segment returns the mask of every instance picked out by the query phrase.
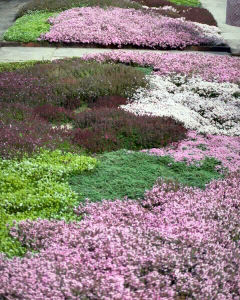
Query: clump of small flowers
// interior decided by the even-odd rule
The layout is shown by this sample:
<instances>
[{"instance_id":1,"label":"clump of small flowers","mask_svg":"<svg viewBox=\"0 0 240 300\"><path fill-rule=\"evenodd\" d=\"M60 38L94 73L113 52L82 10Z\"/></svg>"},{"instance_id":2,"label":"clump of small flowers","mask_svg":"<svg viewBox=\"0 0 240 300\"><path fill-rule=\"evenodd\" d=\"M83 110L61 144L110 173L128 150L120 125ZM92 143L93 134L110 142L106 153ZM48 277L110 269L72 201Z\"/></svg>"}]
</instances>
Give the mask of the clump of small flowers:
<instances>
[{"instance_id":1,"label":"clump of small flowers","mask_svg":"<svg viewBox=\"0 0 240 300\"><path fill-rule=\"evenodd\" d=\"M237 84L227 83L208 82L203 80L199 77L188 78L187 76L164 76L154 75L149 77L149 81L151 85L150 90L139 88L130 100L128 104L120 106L123 109L137 115L143 115L163 117L171 117L178 121L182 122L186 128L196 130L201 133L232 135L240 135L240 112L239 108L240 90Z\"/></svg>"},{"instance_id":2,"label":"clump of small flowers","mask_svg":"<svg viewBox=\"0 0 240 300\"><path fill-rule=\"evenodd\" d=\"M11 235L30 247L41 252L21 258L8 259L2 255L0 259L0 295L7 298L40 299L155 299L174 299L185 296L186 299L238 299L240 295L240 253L239 246L240 232L239 209L240 177L237 173L224 180L214 181L203 190L160 182L147 192L143 201L131 200L110 202L106 200L101 203L87 203L76 208L76 213L83 216L84 220L80 222L51 221L47 220L23 221L11 229Z\"/></svg>"},{"instance_id":3,"label":"clump of small flowers","mask_svg":"<svg viewBox=\"0 0 240 300\"><path fill-rule=\"evenodd\" d=\"M175 161L185 161L189 164L202 160L206 157L213 157L223 163L221 164L231 172L234 172L240 169L240 137L238 136L233 137L227 136L213 135L209 134L203 135L198 134L196 131L189 131L187 134L187 138L177 143L173 143L169 146L164 148L154 148L142 151L155 155L164 156L169 155L174 157Z\"/></svg>"},{"instance_id":4,"label":"clump of small flowers","mask_svg":"<svg viewBox=\"0 0 240 300\"><path fill-rule=\"evenodd\" d=\"M212 82L228 82L240 84L240 59L236 57L232 57L225 55L221 55L186 53L164 53L162 54L145 52L125 51L121 50L117 51L113 51L97 54L88 54L83 57L84 60L95 60L99 62L109 61L110 62L122 63L145 66L151 66L154 70L154 74L159 75L164 75L180 74L186 76L199 76L204 80Z\"/></svg>"},{"instance_id":5,"label":"clump of small flowers","mask_svg":"<svg viewBox=\"0 0 240 300\"><path fill-rule=\"evenodd\" d=\"M56 17L48 18L51 25L49 32L42 34L39 40L46 40L50 42L79 43L91 43L105 45L114 45L121 47L125 45L144 46L152 48L158 47L165 48L184 48L189 45L214 44L223 44L224 42L220 35L217 27L190 22L180 18L176 19L162 16L146 11L137 10L133 9L111 8L104 9L99 7L84 7L82 8L75 8L67 10L61 13Z\"/></svg>"}]
</instances>

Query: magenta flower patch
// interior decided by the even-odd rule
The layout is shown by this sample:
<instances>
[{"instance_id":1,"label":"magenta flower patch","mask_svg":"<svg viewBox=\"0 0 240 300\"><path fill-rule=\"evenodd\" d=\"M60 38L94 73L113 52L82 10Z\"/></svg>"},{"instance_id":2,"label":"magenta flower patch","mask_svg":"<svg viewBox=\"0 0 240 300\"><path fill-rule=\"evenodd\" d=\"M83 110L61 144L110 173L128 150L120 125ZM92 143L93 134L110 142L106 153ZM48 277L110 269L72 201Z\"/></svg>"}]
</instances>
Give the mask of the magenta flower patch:
<instances>
[{"instance_id":1,"label":"magenta flower patch","mask_svg":"<svg viewBox=\"0 0 240 300\"><path fill-rule=\"evenodd\" d=\"M229 170L230 172L234 172L240 169L240 137L238 136L233 137L227 136L209 135L211 134L205 135L207 136L200 135L193 131L189 131L186 139L178 143L174 143L170 146L165 148L155 148L147 150L142 150L150 154L162 156L169 155L174 157L175 161L187 161L187 163L191 163L202 160L206 157L213 157L222 162L223 166Z\"/></svg>"},{"instance_id":2,"label":"magenta flower patch","mask_svg":"<svg viewBox=\"0 0 240 300\"><path fill-rule=\"evenodd\" d=\"M84 60L89 60L93 59L100 62L106 61L119 62L131 64L138 64L142 66L152 66L154 70L154 75L165 75L180 74L188 76L201 76L201 78L207 81L226 82L236 83L240 84L240 59L236 57L232 57L225 55L219 55L188 53L164 53L160 54L156 53L130 51L117 50L98 54L88 54L83 57Z\"/></svg>"},{"instance_id":3,"label":"magenta flower patch","mask_svg":"<svg viewBox=\"0 0 240 300\"><path fill-rule=\"evenodd\" d=\"M130 299L174 299L178 296L183 295L190 299L238 299L240 295L240 250L239 245L240 231L239 208L240 179L238 175L224 180L211 182L205 190L185 188L174 189L163 183L155 186L145 194L145 199L141 203L135 200L95 203L79 207L75 213L85 215L83 222L67 224L63 221L55 221L39 220L34 222L23 221L11 230L11 234L40 253L22 258L7 259L1 255L0 262L0 294L10 299L42 300L47 299Z\"/></svg>"},{"instance_id":4,"label":"magenta flower patch","mask_svg":"<svg viewBox=\"0 0 240 300\"><path fill-rule=\"evenodd\" d=\"M126 45L145 46L153 48L157 46L163 48L184 48L189 45L212 44L220 44L224 43L216 27L195 23L181 19L175 19L133 9L112 8L104 9L97 7L87 7L83 8L75 8L67 10L61 13L56 17L48 18L51 25L50 32L41 35L40 40L46 40L50 42L77 43L91 43L103 45L115 45L119 47Z\"/></svg>"}]
</instances>

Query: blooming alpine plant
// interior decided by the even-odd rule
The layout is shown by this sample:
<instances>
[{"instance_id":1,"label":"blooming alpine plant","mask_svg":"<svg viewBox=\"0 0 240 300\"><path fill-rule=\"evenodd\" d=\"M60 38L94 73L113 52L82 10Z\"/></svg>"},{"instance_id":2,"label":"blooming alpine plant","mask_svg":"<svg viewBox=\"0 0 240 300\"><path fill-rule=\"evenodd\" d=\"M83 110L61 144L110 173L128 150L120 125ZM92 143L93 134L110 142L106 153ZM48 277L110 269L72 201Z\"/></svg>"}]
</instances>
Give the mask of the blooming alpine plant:
<instances>
[{"instance_id":1,"label":"blooming alpine plant","mask_svg":"<svg viewBox=\"0 0 240 300\"><path fill-rule=\"evenodd\" d=\"M173 143L169 146L165 148L154 148L143 151L153 155L164 156L169 155L174 157L175 161L185 161L189 164L194 163L197 161L202 161L206 157L213 157L221 162L223 167L227 168L230 172L234 172L240 169L240 136L235 137L215 135L209 135L211 134L203 135L197 134L197 131L189 131L186 139L181 141L177 143Z\"/></svg>"},{"instance_id":2,"label":"blooming alpine plant","mask_svg":"<svg viewBox=\"0 0 240 300\"><path fill-rule=\"evenodd\" d=\"M161 54L138 51L140 52L117 50L108 52L95 54L88 54L83 56L83 60L95 60L99 62L109 61L110 62L133 64L144 66L149 66L153 67L154 73L156 75L167 75L180 74L186 76L200 76L203 80L213 82L228 82L240 84L240 59L236 57L232 57L225 55L220 55L188 53L163 53Z\"/></svg>"},{"instance_id":3,"label":"blooming alpine plant","mask_svg":"<svg viewBox=\"0 0 240 300\"><path fill-rule=\"evenodd\" d=\"M61 299L167 299L240 299L240 243L239 197L240 189L240 176L237 174L226 179L210 183L205 190L168 184L160 182L151 190L146 192L144 200L109 201L105 200L101 203L88 203L77 208L76 213L85 217L81 223L73 222L41 220L33 221L23 221L11 229L11 235L40 253L29 254L23 258L8 259L4 256L0 255L0 296L9 299L24 299L28 300Z\"/></svg>"},{"instance_id":4,"label":"blooming alpine plant","mask_svg":"<svg viewBox=\"0 0 240 300\"><path fill-rule=\"evenodd\" d=\"M186 128L196 130L200 133L235 136L240 134L240 78L240 60L237 58L233 58L225 56L194 54L158 54L140 53L135 54L130 51L113 51L107 53L88 55L82 59L87 60L94 59L98 61L119 62L136 65L147 66L151 66L154 70L154 75L148 76L151 87L150 91L145 89L139 88L126 105L121 105L121 108L137 115L164 116L172 117L178 121L183 122Z\"/></svg>"},{"instance_id":5,"label":"blooming alpine plant","mask_svg":"<svg viewBox=\"0 0 240 300\"><path fill-rule=\"evenodd\" d=\"M223 44L224 42L219 33L219 29L214 26L210 26L203 24L195 23L179 18L175 19L158 15L153 12L144 11L132 9L112 8L105 9L98 7L83 7L81 8L75 8L67 10L54 17L50 17L49 21L51 25L49 32L42 34L39 40L46 40L50 42L79 43L91 43L103 45L115 45L119 47L126 45L130 45L154 48L156 47L165 48L179 48L183 49L189 45L214 45Z\"/></svg>"},{"instance_id":6,"label":"blooming alpine plant","mask_svg":"<svg viewBox=\"0 0 240 300\"><path fill-rule=\"evenodd\" d=\"M159 116L172 117L176 120L182 122L186 128L196 130L201 133L232 135L240 135L240 89L237 84L227 83L208 82L201 79L201 77L195 77L189 78L185 76L164 76L154 75L149 77L150 89L139 88L130 100L128 104L119 106L124 110L139 115Z\"/></svg>"}]
</instances>

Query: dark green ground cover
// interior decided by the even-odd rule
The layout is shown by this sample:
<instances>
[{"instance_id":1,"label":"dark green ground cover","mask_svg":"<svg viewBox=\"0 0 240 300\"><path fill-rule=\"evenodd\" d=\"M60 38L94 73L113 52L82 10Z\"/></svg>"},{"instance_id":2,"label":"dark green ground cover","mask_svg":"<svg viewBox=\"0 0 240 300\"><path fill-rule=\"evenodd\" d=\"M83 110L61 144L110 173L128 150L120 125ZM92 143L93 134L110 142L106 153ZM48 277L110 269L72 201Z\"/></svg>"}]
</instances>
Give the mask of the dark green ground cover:
<instances>
[{"instance_id":1,"label":"dark green ground cover","mask_svg":"<svg viewBox=\"0 0 240 300\"><path fill-rule=\"evenodd\" d=\"M177 182L184 185L202 188L213 179L222 177L214 168L220 163L213 158L207 158L203 161L201 166L193 165L189 166L184 162L175 162L172 158L167 156L163 157L153 156L139 152L128 152L124 150L120 150L115 152L106 153L98 157L101 163L95 171L89 174L73 176L70 178L69 182L73 190L77 192L79 196L79 201L84 201L86 197L93 201L99 201L103 199L122 199L126 196L132 199L142 198L146 189L151 189L158 177Z\"/></svg>"}]
</instances>

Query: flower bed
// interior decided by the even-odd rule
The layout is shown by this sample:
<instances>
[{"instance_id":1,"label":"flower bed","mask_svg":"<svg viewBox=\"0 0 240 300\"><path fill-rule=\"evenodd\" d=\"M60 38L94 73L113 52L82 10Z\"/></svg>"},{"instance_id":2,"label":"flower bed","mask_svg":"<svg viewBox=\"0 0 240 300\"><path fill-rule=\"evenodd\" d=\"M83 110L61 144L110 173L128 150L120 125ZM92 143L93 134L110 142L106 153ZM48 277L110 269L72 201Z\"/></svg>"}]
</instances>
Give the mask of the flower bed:
<instances>
[{"instance_id":1,"label":"flower bed","mask_svg":"<svg viewBox=\"0 0 240 300\"><path fill-rule=\"evenodd\" d=\"M197 161L200 161L206 157L213 157L223 163L221 164L231 172L239 171L240 167L240 137L233 136L235 137L212 135L200 135L193 131L189 131L186 140L181 141L180 143L171 145L171 147L161 148L154 148L147 150L142 150L145 152L156 155L160 156L164 156L169 155L173 157L175 161L186 161L190 164Z\"/></svg>"},{"instance_id":2,"label":"flower bed","mask_svg":"<svg viewBox=\"0 0 240 300\"><path fill-rule=\"evenodd\" d=\"M240 296L239 251L239 197L240 175L217 182L213 182L203 191L197 189L177 187L170 188L165 184L155 185L151 191L146 192L144 201L119 201L111 202L105 201L101 204L89 204L84 207L80 206L75 212L86 217L79 223L52 222L45 220L39 220L35 222L22 222L10 230L12 235L40 253L20 259L16 258L7 261L3 256L0 260L1 271L0 294L27 299L77 299L81 298L114 299L173 299L180 296L186 299L197 298L236 299Z\"/></svg>"},{"instance_id":3,"label":"flower bed","mask_svg":"<svg viewBox=\"0 0 240 300\"><path fill-rule=\"evenodd\" d=\"M174 18L185 18L186 20L196 22L213 26L217 26L217 23L213 16L208 10L201 7L196 7L184 6L184 4L178 5L171 1L165 0L136 0L134 1L140 4L141 4L143 8L145 8L149 10L153 10L157 13Z\"/></svg>"},{"instance_id":4,"label":"flower bed","mask_svg":"<svg viewBox=\"0 0 240 300\"><path fill-rule=\"evenodd\" d=\"M145 2L138 3L132 2L121 3L110 0L110 3L101 3L102 8L92 2L92 8L90 2L85 5L89 7L80 7L76 4L75 8L65 10L72 7L70 3L58 3L60 5L59 9L51 7L53 3L31 3L26 6L27 11L19 12L20 16L13 25L4 33L4 39L8 41L15 41L27 43L40 41L38 45L52 45L52 43L59 45L84 45L111 47L132 47L181 49L191 45L225 45L224 41L221 37L216 22L212 16L208 11L201 8L193 8L175 5L174 7L169 5L162 6L157 1L156 5L161 7L150 7L140 4L145 4ZM146 4L152 6L152 3L146 0ZM127 21L123 24L121 21L123 17ZM48 32L50 28L49 19L52 25L50 32ZM57 17L48 19L51 16ZM44 7L37 8L39 5ZM165 1L168 4L172 2ZM78 10L81 15L83 16L78 15Z\"/></svg>"},{"instance_id":5,"label":"flower bed","mask_svg":"<svg viewBox=\"0 0 240 300\"><path fill-rule=\"evenodd\" d=\"M161 53L163 54L145 52L119 51L113 51L106 53L84 55L83 60L93 60L100 62L106 62L124 63L132 65L148 66L152 66L155 75L170 75L179 74L189 76L195 75L196 76L200 76L203 80L211 82L227 82L239 84L240 82L239 72L240 64L240 60L237 58L224 55L217 55L189 53Z\"/></svg>"},{"instance_id":6,"label":"flower bed","mask_svg":"<svg viewBox=\"0 0 240 300\"><path fill-rule=\"evenodd\" d=\"M185 76L160 77L156 75L151 77L150 81L151 85L150 91L142 89L137 90L135 95L130 99L130 103L125 105L119 106L123 109L138 115L159 116L172 117L178 121L182 122L186 128L196 130L201 133L205 133L231 135L240 135L240 89L237 84L221 83L211 83L203 80L199 77L193 77L189 79Z\"/></svg>"},{"instance_id":7,"label":"flower bed","mask_svg":"<svg viewBox=\"0 0 240 300\"><path fill-rule=\"evenodd\" d=\"M240 59L225 56L186 54L155 54L114 51L109 53L85 56L84 61L78 59L58 61L54 63L1 67L4 73L0 73L2 100L0 107L0 145L0 298L33 300L48 299L170 299L240 299L240 254L239 250L240 236L239 206L240 180L240 138L239 134L240 114ZM121 148L120 144L131 150L109 151ZM62 122L67 122L68 127L61 129ZM47 98L43 91L48 87ZM87 148L89 156L83 155Z\"/></svg>"},{"instance_id":8,"label":"flower bed","mask_svg":"<svg viewBox=\"0 0 240 300\"><path fill-rule=\"evenodd\" d=\"M133 45L153 48L158 47L163 48L184 48L189 45L219 45L224 43L216 27L201 24L197 24L179 19L175 19L156 15L138 10L115 8L103 9L98 7L76 8L65 11L61 13L55 18L48 18L51 25L50 31L42 35L40 39L42 41L70 43L92 43L102 45L115 45L119 47L126 45ZM121 23L124 18L125 22Z\"/></svg>"}]
</instances>

